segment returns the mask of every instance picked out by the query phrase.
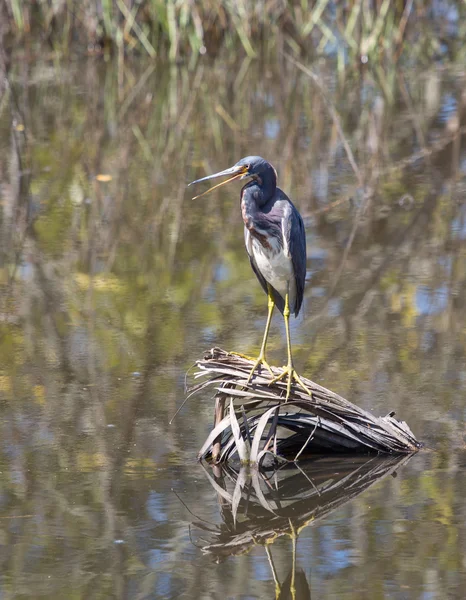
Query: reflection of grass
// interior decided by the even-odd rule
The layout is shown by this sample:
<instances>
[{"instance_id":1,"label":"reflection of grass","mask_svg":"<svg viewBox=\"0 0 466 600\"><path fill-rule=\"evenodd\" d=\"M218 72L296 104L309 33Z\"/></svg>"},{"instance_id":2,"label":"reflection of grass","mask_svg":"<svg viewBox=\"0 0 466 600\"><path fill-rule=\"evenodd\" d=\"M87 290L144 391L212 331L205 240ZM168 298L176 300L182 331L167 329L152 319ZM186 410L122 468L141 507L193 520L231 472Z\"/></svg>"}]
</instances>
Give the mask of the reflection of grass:
<instances>
[{"instance_id":1,"label":"reflection of grass","mask_svg":"<svg viewBox=\"0 0 466 600\"><path fill-rule=\"evenodd\" d=\"M66 2L42 2L32 3L25 0L12 0L8 12L10 32L24 36L45 37L58 49L67 50L73 39L93 51L109 51L113 48L124 52L140 51L153 57L162 52L174 61L181 55L215 54L223 48L236 54L240 46L248 56L253 57L262 49L288 49L298 54L310 50L337 52L339 59L339 67L343 66L348 56L359 56L364 63L370 58L376 62L386 57L396 62L403 51L405 42L409 41L409 49L419 55L426 50L431 53L438 51L443 28L433 16L434 0L395 2L388 0L369 2L358 0L333 1L329 0L290 0L286 2L258 3L246 0L203 0L196 2L189 0L143 0L136 2L117 0L70 0ZM464 22L464 3L457 2L458 23ZM412 23L416 23L416 33L409 28Z\"/></svg>"}]
</instances>

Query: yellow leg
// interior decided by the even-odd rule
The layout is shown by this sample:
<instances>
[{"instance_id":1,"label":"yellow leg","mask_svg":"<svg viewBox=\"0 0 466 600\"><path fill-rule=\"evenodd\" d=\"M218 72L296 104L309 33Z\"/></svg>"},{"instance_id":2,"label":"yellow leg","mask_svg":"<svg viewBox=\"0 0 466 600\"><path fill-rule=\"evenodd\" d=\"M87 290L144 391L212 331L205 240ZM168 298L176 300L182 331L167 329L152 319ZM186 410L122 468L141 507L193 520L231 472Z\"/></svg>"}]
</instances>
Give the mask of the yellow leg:
<instances>
[{"instance_id":1,"label":"yellow leg","mask_svg":"<svg viewBox=\"0 0 466 600\"><path fill-rule=\"evenodd\" d=\"M247 382L248 384L251 379L258 365L262 364L267 368L272 377L275 377L270 367L265 358L266 347L271 321L273 312L275 304L272 295L270 286L268 286L268 315L263 339L259 355L257 359L235 352L229 353L238 356L247 360L254 361L254 364L249 375Z\"/></svg>"},{"instance_id":2,"label":"yellow leg","mask_svg":"<svg viewBox=\"0 0 466 600\"><path fill-rule=\"evenodd\" d=\"M259 355L254 364L252 368L248 378L247 383L249 383L258 365L262 365L267 368L272 378L274 375L271 368L266 360L266 348L268 336L270 328L271 321L275 305L270 286L268 286L268 315L263 339Z\"/></svg>"},{"instance_id":3,"label":"yellow leg","mask_svg":"<svg viewBox=\"0 0 466 600\"><path fill-rule=\"evenodd\" d=\"M288 361L287 366L283 368L283 372L278 376L273 378L269 385L282 379L288 375L287 391L286 396L286 402L290 396L291 386L293 379L305 390L308 395L312 396L311 392L303 382L294 368L292 356L290 332L289 329L289 317L290 313L289 304L289 296L287 292L285 299L285 306L283 314L285 323L287 342L287 347Z\"/></svg>"}]
</instances>

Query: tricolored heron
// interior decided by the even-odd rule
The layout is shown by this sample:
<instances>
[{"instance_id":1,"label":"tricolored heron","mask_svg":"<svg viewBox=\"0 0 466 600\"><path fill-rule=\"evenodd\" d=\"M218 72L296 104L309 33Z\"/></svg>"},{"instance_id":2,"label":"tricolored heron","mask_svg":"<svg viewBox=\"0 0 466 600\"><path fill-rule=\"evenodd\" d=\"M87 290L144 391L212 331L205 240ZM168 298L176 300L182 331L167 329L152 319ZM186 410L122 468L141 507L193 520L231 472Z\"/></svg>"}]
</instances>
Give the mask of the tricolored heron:
<instances>
[{"instance_id":1,"label":"tricolored heron","mask_svg":"<svg viewBox=\"0 0 466 600\"><path fill-rule=\"evenodd\" d=\"M243 158L230 168L194 181L190 185L222 176L229 176L226 180L194 198L198 198L225 184L238 179L252 178L241 190L241 208L244 225L245 244L252 268L268 297L268 315L261 350L248 377L248 384L259 364L268 369L272 377L271 384L288 376L286 400L289 396L293 379L311 396L311 393L294 369L289 328L289 319L290 313L297 317L302 304L306 272L306 242L304 225L301 216L291 201L283 191L277 187L277 173L271 164L258 155ZM281 374L275 377L266 359L266 348L272 315L275 305L284 316L287 340L288 362Z\"/></svg>"}]
</instances>

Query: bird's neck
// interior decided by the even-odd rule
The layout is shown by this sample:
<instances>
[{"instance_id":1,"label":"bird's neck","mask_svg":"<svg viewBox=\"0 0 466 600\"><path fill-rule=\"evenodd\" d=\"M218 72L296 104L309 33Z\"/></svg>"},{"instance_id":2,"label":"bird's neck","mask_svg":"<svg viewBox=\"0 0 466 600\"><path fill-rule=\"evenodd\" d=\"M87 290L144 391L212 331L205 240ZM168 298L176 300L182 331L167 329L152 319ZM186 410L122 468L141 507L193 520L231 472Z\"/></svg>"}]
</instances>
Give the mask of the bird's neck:
<instances>
[{"instance_id":1,"label":"bird's neck","mask_svg":"<svg viewBox=\"0 0 466 600\"><path fill-rule=\"evenodd\" d=\"M241 194L241 209L243 221L247 229L251 230L254 229L256 223L260 220L261 210L271 198L275 190L271 193L264 193L263 185L260 185L259 182L253 180L243 187Z\"/></svg>"},{"instance_id":2,"label":"bird's neck","mask_svg":"<svg viewBox=\"0 0 466 600\"><path fill-rule=\"evenodd\" d=\"M276 180L275 173L272 169L273 173L268 177L264 177L259 181L255 179L252 180L243 187L241 195L242 203L246 205L247 208L253 211L265 205L273 196L276 190Z\"/></svg>"}]
</instances>

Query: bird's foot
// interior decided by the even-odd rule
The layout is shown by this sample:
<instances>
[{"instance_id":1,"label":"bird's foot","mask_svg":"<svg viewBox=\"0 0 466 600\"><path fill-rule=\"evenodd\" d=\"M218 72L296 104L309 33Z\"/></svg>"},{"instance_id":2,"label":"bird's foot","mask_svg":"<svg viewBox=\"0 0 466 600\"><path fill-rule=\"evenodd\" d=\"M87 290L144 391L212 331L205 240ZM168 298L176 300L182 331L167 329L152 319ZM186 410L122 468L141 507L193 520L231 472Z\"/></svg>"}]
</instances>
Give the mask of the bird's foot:
<instances>
[{"instance_id":1,"label":"bird's foot","mask_svg":"<svg viewBox=\"0 0 466 600\"><path fill-rule=\"evenodd\" d=\"M274 375L270 366L266 360L265 355L261 353L258 358L254 360L254 365L253 366L248 377L246 384L249 384L252 378L255 371L259 365L264 366L269 372L273 379Z\"/></svg>"},{"instance_id":2,"label":"bird's foot","mask_svg":"<svg viewBox=\"0 0 466 600\"><path fill-rule=\"evenodd\" d=\"M292 383L294 379L298 385L310 396L312 397L312 393L309 389L304 383L294 368L293 364L289 364L283 367L283 371L278 376L274 377L268 384L271 385L276 382L281 380L288 376L287 389L285 400L286 403L290 395Z\"/></svg>"}]
</instances>

